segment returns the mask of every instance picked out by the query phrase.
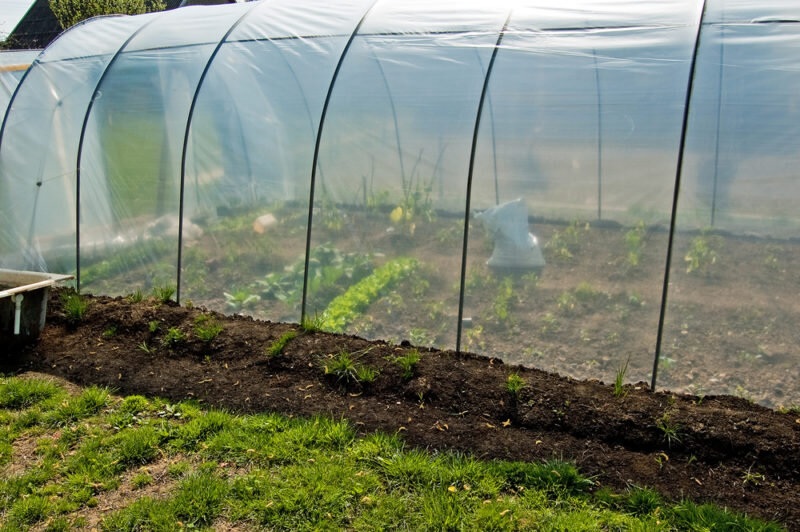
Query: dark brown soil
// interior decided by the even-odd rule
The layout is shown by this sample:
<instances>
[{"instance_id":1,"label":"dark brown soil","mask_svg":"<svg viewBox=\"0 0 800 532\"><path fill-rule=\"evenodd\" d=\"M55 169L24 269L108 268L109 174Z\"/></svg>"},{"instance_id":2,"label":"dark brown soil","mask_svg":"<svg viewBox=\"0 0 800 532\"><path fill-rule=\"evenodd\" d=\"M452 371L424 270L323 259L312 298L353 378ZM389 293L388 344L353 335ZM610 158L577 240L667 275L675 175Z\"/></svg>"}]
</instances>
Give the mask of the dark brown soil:
<instances>
[{"instance_id":1,"label":"dark brown soil","mask_svg":"<svg viewBox=\"0 0 800 532\"><path fill-rule=\"evenodd\" d=\"M51 297L47 327L37 345L5 355L0 372L37 370L62 377L81 385L98 384L112 387L123 394L148 394L176 400L194 398L203 403L240 412L271 410L293 415L325 414L350 420L361 431L399 432L409 444L435 450L450 449L472 453L480 457L527 460L561 457L575 460L583 473L594 476L598 484L620 490L629 485L649 486L676 500L682 497L711 502L784 524L791 530L800 530L800 412L780 413L731 396L698 396L651 393L645 383L626 387L627 396L616 398L612 387L597 381L578 381L541 371L503 364L500 360L474 355L424 349L413 378L404 379L393 360L414 348L323 333L304 333L296 326L214 314L224 331L208 344L198 339L194 331L195 320L204 310L146 301L134 304L122 298L93 297L87 316L77 325L70 324L63 313L57 292ZM355 354L358 363L379 370L378 378L367 386L339 381L324 368L341 350ZM291 330L299 332L279 356L271 357L265 353L277 338ZM506 389L507 376L516 371L528 384L515 400ZM172 326L184 332L188 340L170 349L162 340ZM149 331L152 320L160 324L155 334Z\"/></svg>"}]
</instances>

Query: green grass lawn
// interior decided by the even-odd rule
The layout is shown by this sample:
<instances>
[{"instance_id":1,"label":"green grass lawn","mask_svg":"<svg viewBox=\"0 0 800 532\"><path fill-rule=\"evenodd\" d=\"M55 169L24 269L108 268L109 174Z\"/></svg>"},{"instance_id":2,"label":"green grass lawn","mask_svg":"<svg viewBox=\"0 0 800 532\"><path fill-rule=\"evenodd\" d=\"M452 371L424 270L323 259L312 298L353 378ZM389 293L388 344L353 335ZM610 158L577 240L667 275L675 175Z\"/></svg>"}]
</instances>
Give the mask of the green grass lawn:
<instances>
[{"instance_id":1,"label":"green grass lawn","mask_svg":"<svg viewBox=\"0 0 800 532\"><path fill-rule=\"evenodd\" d=\"M191 401L174 404L138 396L117 398L104 389L92 387L70 393L61 385L43 379L0 377L0 518L3 531L36 529L52 531L85 528L126 531L230 528L278 530L499 530L685 530L708 531L783 530L780 526L762 523L720 508L688 502L666 503L652 490L633 487L623 494L599 488L567 461L554 460L542 464L480 460L462 455L407 449L399 436L376 433L361 438L347 421L326 418L298 419L275 414L241 415L206 409Z\"/></svg>"}]
</instances>

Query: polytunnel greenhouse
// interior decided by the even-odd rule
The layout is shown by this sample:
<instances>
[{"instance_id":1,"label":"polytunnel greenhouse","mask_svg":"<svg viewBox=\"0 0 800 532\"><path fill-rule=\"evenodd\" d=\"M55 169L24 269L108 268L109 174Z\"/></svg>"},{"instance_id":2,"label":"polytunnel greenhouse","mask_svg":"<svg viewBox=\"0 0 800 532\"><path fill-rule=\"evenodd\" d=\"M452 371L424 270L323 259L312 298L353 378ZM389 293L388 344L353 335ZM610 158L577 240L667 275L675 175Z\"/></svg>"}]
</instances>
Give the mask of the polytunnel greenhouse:
<instances>
[{"instance_id":1,"label":"polytunnel greenhouse","mask_svg":"<svg viewBox=\"0 0 800 532\"><path fill-rule=\"evenodd\" d=\"M0 54L0 65L31 64L27 69L0 68L0 109L0 267L75 273L80 291L113 295L173 284L180 301L271 320L319 319L330 331L479 353L580 378L610 380L627 363L627 379L700 394L731 393L768 405L800 404L800 249L798 245L800 178L800 4L789 0L539 1L517 2L264 0L242 4L189 8L129 17L100 17L73 27L35 57Z\"/></svg>"}]
</instances>

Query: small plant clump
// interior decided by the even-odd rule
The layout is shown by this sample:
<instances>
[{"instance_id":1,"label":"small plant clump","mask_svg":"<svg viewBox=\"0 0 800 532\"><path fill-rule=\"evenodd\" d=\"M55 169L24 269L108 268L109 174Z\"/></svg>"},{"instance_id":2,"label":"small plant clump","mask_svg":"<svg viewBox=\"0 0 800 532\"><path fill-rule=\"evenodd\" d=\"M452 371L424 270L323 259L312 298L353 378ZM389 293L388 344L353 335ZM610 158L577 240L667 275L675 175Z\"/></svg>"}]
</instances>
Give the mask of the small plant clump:
<instances>
[{"instance_id":1,"label":"small plant clump","mask_svg":"<svg viewBox=\"0 0 800 532\"><path fill-rule=\"evenodd\" d=\"M157 301L161 303L165 303L171 300L174 295L176 291L175 287L171 285L165 285L161 286L157 286L153 288L153 294Z\"/></svg>"},{"instance_id":2,"label":"small plant clump","mask_svg":"<svg viewBox=\"0 0 800 532\"><path fill-rule=\"evenodd\" d=\"M155 333L159 330L160 326L160 322L156 320L152 320L154 321L150 321L148 325L148 329L151 334Z\"/></svg>"},{"instance_id":3,"label":"small plant clump","mask_svg":"<svg viewBox=\"0 0 800 532\"><path fill-rule=\"evenodd\" d=\"M624 237L625 243L628 253L626 257L626 261L630 267L634 268L638 267L641 257L644 245L644 241L647 231L644 221L639 221L633 228L626 232Z\"/></svg>"},{"instance_id":4,"label":"small plant clump","mask_svg":"<svg viewBox=\"0 0 800 532\"><path fill-rule=\"evenodd\" d=\"M143 301L144 297L143 293L140 289L136 289L135 291L127 295L126 298L129 303L139 303Z\"/></svg>"},{"instance_id":5,"label":"small plant clump","mask_svg":"<svg viewBox=\"0 0 800 532\"><path fill-rule=\"evenodd\" d=\"M627 395L628 391L624 387L624 383L627 372L629 367L630 356L625 362L617 371L615 376L614 385L614 396L618 398L623 398Z\"/></svg>"},{"instance_id":6,"label":"small plant clump","mask_svg":"<svg viewBox=\"0 0 800 532\"><path fill-rule=\"evenodd\" d=\"M687 268L686 272L690 274L694 272L708 274L711 268L717 261L718 256L715 247L719 247L720 241L718 237L710 235L710 229L705 229L691 241L689 248L684 258L687 264Z\"/></svg>"},{"instance_id":7,"label":"small plant clump","mask_svg":"<svg viewBox=\"0 0 800 532\"><path fill-rule=\"evenodd\" d=\"M73 291L62 293L61 299L63 308L68 321L74 324L80 322L85 316L88 310L89 306L88 300L79 294Z\"/></svg>"},{"instance_id":8,"label":"small plant clump","mask_svg":"<svg viewBox=\"0 0 800 532\"><path fill-rule=\"evenodd\" d=\"M402 376L405 380L409 380L414 377L415 369L421 358L418 350L414 349L405 355L395 359L395 363L400 367Z\"/></svg>"},{"instance_id":9,"label":"small plant clump","mask_svg":"<svg viewBox=\"0 0 800 532\"><path fill-rule=\"evenodd\" d=\"M681 443L682 439L680 432L681 426L672 420L669 412L664 412L663 416L658 420L656 422L656 426L663 434L663 438L667 443L668 447L671 447L673 443Z\"/></svg>"},{"instance_id":10,"label":"small plant clump","mask_svg":"<svg viewBox=\"0 0 800 532\"><path fill-rule=\"evenodd\" d=\"M171 348L183 343L186 341L186 335L179 329L175 327L170 327L162 340L162 344L167 347Z\"/></svg>"},{"instance_id":11,"label":"small plant clump","mask_svg":"<svg viewBox=\"0 0 800 532\"><path fill-rule=\"evenodd\" d=\"M330 361L324 367L325 373L335 376L337 381L345 385L353 383L368 384L374 381L378 374L378 370L356 363L357 358L345 351L341 351L340 353L332 357Z\"/></svg>"},{"instance_id":12,"label":"small plant clump","mask_svg":"<svg viewBox=\"0 0 800 532\"><path fill-rule=\"evenodd\" d=\"M213 316L206 314L200 314L195 319L194 330L197 337L202 341L206 343L209 343L215 339L223 330L223 325L218 322Z\"/></svg>"},{"instance_id":13,"label":"small plant clump","mask_svg":"<svg viewBox=\"0 0 800 532\"><path fill-rule=\"evenodd\" d=\"M518 399L521 392L526 386L526 381L517 373L511 373L507 378L506 384L506 388L508 392L514 400Z\"/></svg>"},{"instance_id":14,"label":"small plant clump","mask_svg":"<svg viewBox=\"0 0 800 532\"><path fill-rule=\"evenodd\" d=\"M276 357L282 354L287 344L299 334L295 331L290 331L283 334L281 337L274 341L266 351L269 357Z\"/></svg>"}]
</instances>

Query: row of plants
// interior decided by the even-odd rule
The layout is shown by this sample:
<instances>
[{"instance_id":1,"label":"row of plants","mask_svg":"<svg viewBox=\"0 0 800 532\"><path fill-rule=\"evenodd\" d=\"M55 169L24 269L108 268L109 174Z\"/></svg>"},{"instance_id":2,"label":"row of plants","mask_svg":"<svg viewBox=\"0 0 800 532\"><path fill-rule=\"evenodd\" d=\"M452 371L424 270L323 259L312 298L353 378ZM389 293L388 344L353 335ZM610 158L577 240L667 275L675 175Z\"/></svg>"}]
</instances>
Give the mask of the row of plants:
<instances>
[{"instance_id":1,"label":"row of plants","mask_svg":"<svg viewBox=\"0 0 800 532\"><path fill-rule=\"evenodd\" d=\"M90 522L107 531L160 531L214 527L219 523L284 530L350 529L473 530L724 530L781 531L780 525L765 523L715 506L688 501L668 502L651 489L633 486L621 494L600 487L568 461L553 459L543 463L485 461L455 453L431 453L406 447L399 436L377 433L358 437L354 426L343 420L291 418L271 413L242 415L203 409L193 402L172 403L138 396L115 398L106 389L89 387L72 396L52 381L0 376L0 466L19 464L13 445L19 439L35 439L35 460L0 479L0 517L5 532L35 528L52 532L87 527ZM146 495L163 486L163 496ZM104 501L115 500L114 510Z\"/></svg>"}]
</instances>

